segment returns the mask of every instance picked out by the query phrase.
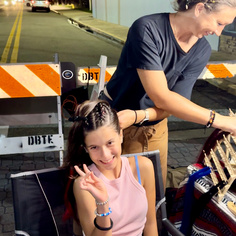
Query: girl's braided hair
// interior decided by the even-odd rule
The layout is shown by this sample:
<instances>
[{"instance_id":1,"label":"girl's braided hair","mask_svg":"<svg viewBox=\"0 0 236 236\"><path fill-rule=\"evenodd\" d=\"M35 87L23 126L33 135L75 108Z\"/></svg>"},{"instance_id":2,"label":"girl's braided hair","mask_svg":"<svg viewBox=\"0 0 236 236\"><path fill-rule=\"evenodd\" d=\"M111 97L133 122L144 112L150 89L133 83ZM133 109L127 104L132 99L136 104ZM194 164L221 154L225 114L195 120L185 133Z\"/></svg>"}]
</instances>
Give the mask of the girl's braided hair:
<instances>
[{"instance_id":1,"label":"girl's braided hair","mask_svg":"<svg viewBox=\"0 0 236 236\"><path fill-rule=\"evenodd\" d=\"M83 164L89 165L93 163L92 162L88 154L85 150L85 145L84 141L86 136L89 132L94 131L101 127L105 126L109 126L114 128L120 134L120 128L117 114L115 110L111 108L108 102L100 100L95 101L86 101L76 107L74 118L73 116L70 120L74 122L69 132L68 139L68 143L67 154L65 159L64 166L71 167L78 165L81 169Z\"/></svg>"}]
</instances>

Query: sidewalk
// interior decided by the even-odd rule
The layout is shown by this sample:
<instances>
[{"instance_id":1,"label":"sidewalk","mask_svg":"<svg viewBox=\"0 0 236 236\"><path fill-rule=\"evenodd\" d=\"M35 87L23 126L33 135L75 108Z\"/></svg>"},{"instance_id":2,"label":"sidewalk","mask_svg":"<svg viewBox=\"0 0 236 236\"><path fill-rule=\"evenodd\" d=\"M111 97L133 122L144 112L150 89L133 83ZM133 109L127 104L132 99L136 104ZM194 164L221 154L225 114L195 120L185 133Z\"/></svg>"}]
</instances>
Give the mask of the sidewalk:
<instances>
[{"instance_id":1,"label":"sidewalk","mask_svg":"<svg viewBox=\"0 0 236 236\"><path fill-rule=\"evenodd\" d=\"M34 153L36 154L31 154L4 156L0 156L0 236L10 236L14 235L14 219L12 202L12 198L10 178L10 174L26 171L55 167L59 166L59 159L57 153ZM204 127L200 125L190 123L171 117L169 120L169 139L168 166L171 168L185 167L192 163L196 162L197 156L207 138L213 130L212 128L207 130L204 134ZM93 33L102 35L122 44L125 42L126 36L128 31L128 27L124 27L98 20L93 18L91 13L75 10L68 9L68 6L61 6L53 5L51 10L66 17L75 26ZM194 87L193 92L192 100L202 106L213 109L222 114L228 114L228 108L231 108L235 113L236 107L235 96L220 88L220 86L216 86L203 80L199 80ZM213 52L211 59L211 61L215 61L236 60L236 55L229 57L223 53ZM230 85L236 84L235 79L228 79ZM69 124L67 124L65 128L65 133L68 133ZM14 132L13 130L9 130L9 132Z\"/></svg>"},{"instance_id":2,"label":"sidewalk","mask_svg":"<svg viewBox=\"0 0 236 236\"><path fill-rule=\"evenodd\" d=\"M128 27L123 26L106 22L93 18L92 13L87 12L74 9L75 10L68 10L68 7L56 5L51 6L51 10L55 12L68 18L72 24L82 29L101 35L117 42L124 44L128 31Z\"/></svg>"}]
</instances>

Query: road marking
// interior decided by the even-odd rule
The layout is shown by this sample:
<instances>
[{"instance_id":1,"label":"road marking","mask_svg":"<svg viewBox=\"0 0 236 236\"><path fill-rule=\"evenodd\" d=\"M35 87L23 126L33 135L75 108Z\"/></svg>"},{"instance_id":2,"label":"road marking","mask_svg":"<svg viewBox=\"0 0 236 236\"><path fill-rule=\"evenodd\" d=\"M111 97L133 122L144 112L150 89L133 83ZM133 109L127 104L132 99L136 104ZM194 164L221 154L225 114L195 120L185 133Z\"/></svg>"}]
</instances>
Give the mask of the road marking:
<instances>
[{"instance_id":1,"label":"road marking","mask_svg":"<svg viewBox=\"0 0 236 236\"><path fill-rule=\"evenodd\" d=\"M14 23L9 36L5 47L3 53L1 57L1 63L7 63L7 61L9 53L12 43L16 29L17 26L17 33L16 36L13 50L11 60L11 62L16 62L18 53L19 45L20 35L22 20L23 11L23 7L22 5L20 9L18 12ZM17 23L18 24L18 28L17 25ZM20 21L19 19L20 17Z\"/></svg>"},{"instance_id":2,"label":"road marking","mask_svg":"<svg viewBox=\"0 0 236 236\"><path fill-rule=\"evenodd\" d=\"M21 4L20 16L17 29L14 45L11 57L10 63L15 63L17 62L19 47L20 40L21 28L22 23L23 9L23 5Z\"/></svg>"}]
</instances>

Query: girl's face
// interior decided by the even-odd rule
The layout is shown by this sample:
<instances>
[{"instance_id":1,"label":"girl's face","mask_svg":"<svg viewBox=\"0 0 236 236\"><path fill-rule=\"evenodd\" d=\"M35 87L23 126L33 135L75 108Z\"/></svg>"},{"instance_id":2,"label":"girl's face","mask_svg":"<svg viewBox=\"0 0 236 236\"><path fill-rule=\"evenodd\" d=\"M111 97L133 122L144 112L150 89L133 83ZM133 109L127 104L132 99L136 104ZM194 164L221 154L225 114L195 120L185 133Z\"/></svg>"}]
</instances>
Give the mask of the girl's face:
<instances>
[{"instance_id":1,"label":"girl's face","mask_svg":"<svg viewBox=\"0 0 236 236\"><path fill-rule=\"evenodd\" d=\"M196 18L198 23L196 29L195 36L199 38L201 38L204 36L216 34L218 36L220 36L223 30L226 25L231 24L236 16L236 8L232 8L227 6L222 6L218 11L214 12L209 12L204 8L205 7L196 9L196 14L197 18Z\"/></svg>"},{"instance_id":2,"label":"girl's face","mask_svg":"<svg viewBox=\"0 0 236 236\"><path fill-rule=\"evenodd\" d=\"M91 160L95 163L97 167L100 171L105 170L111 170L115 168L120 158L121 152L121 146L122 140L123 138L122 133L117 133L117 132L113 127L109 126L104 126L99 128L95 131L89 132L85 138L85 141L86 149L90 156Z\"/></svg>"}]
</instances>

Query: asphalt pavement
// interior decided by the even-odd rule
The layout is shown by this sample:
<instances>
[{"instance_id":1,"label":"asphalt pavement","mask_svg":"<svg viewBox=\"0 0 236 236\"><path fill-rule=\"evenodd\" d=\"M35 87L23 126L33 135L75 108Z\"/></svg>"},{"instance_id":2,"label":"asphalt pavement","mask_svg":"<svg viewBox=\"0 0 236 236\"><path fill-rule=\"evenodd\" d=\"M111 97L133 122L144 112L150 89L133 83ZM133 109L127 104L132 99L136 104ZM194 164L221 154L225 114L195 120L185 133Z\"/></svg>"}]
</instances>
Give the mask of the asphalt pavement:
<instances>
[{"instance_id":1,"label":"asphalt pavement","mask_svg":"<svg viewBox=\"0 0 236 236\"><path fill-rule=\"evenodd\" d=\"M27 154L5 155L0 157L0 236L10 236L14 235L14 220L10 174L33 170L37 170L46 168L59 167L59 153L35 153L33 154ZM176 169L180 167L185 167L197 161L197 157L204 143L213 130L212 128L205 130L203 126L180 120L174 117L169 117L169 142L168 161L169 171ZM98 20L93 18L91 13L72 9L71 6L55 6L51 8L55 13L63 15L67 21L80 30L85 30L89 33L103 37L121 44L125 43L128 28ZM235 95L224 90L220 86L216 86L204 80L198 80L193 90L192 100L196 103L204 107L215 110L221 114L228 114L229 107L236 113ZM236 60L235 55L226 55L225 53L213 52L210 60L215 61ZM14 133L14 127L9 127L9 133ZM65 123L65 133L68 131L69 125ZM232 80L228 79L230 83L235 84L235 77Z\"/></svg>"}]
</instances>

